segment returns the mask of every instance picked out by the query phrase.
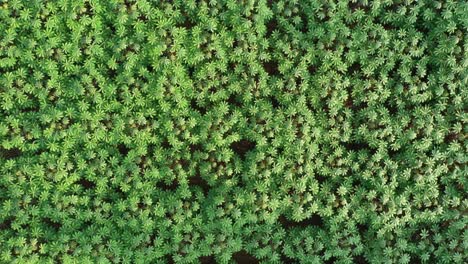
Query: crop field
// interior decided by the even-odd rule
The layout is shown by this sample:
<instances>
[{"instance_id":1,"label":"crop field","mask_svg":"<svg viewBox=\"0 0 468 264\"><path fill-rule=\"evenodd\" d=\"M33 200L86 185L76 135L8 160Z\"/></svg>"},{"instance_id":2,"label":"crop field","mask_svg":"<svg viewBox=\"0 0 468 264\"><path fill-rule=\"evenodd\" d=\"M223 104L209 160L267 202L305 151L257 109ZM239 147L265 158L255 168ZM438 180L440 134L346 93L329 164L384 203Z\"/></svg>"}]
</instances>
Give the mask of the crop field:
<instances>
[{"instance_id":1,"label":"crop field","mask_svg":"<svg viewBox=\"0 0 468 264\"><path fill-rule=\"evenodd\" d=\"M468 263L468 127L468 1L457 0L105 0L0 0L0 263L62 263L137 263L268 264L283 263L328 264L399 263L403 264Z\"/></svg>"}]
</instances>

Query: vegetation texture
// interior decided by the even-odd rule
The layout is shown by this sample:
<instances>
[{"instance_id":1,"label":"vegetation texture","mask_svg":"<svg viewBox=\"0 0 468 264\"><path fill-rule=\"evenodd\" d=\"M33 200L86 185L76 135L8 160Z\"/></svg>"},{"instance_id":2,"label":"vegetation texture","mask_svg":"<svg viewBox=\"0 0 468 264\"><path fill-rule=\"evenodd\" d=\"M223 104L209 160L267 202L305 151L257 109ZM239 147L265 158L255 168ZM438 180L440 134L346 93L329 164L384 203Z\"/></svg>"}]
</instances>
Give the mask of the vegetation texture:
<instances>
[{"instance_id":1,"label":"vegetation texture","mask_svg":"<svg viewBox=\"0 0 468 264\"><path fill-rule=\"evenodd\" d=\"M468 2L452 0L284 0L280 1L154 0L0 0L0 263L467 263L468 253L467 140Z\"/></svg>"}]
</instances>

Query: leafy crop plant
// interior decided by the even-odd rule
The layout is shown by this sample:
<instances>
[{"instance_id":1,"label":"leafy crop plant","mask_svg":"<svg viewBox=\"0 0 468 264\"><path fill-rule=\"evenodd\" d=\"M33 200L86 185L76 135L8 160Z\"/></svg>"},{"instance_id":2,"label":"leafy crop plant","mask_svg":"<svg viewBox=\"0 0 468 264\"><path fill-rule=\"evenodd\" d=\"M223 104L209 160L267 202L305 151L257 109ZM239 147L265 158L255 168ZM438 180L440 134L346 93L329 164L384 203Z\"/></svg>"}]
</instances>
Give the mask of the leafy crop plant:
<instances>
[{"instance_id":1,"label":"leafy crop plant","mask_svg":"<svg viewBox=\"0 0 468 264\"><path fill-rule=\"evenodd\" d=\"M314 263L468 263L467 105L468 79L468 3L461 0L171 0L0 0L0 263Z\"/></svg>"}]
</instances>

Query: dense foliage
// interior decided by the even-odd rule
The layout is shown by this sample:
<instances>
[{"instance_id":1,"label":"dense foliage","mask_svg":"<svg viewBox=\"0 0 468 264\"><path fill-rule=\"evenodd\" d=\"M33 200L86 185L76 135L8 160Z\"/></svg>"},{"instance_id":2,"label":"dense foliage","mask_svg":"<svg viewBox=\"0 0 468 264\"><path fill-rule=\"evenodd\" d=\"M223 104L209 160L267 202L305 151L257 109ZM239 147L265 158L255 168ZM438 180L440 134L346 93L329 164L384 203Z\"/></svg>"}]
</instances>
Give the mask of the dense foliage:
<instances>
[{"instance_id":1,"label":"dense foliage","mask_svg":"<svg viewBox=\"0 0 468 264\"><path fill-rule=\"evenodd\" d=\"M467 139L468 7L467 1L363 0L202 1L188 0L164 1L140 0L0 0L0 263L398 263L466 263L468 251L467 206Z\"/></svg>"}]
</instances>

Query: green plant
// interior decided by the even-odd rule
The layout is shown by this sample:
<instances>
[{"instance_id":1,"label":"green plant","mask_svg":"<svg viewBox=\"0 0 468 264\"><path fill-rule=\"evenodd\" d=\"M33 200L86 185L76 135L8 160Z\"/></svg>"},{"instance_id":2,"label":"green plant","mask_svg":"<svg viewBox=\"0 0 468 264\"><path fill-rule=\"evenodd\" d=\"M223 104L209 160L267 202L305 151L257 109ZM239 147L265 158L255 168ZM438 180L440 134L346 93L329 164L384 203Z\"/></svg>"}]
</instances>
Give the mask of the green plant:
<instances>
[{"instance_id":1,"label":"green plant","mask_svg":"<svg viewBox=\"0 0 468 264\"><path fill-rule=\"evenodd\" d=\"M466 139L468 67L466 29L468 25L468 5L465 1L317 0L173 1L127 0L32 1L0 0L0 263L406 263L464 263L468 260Z\"/></svg>"}]
</instances>

